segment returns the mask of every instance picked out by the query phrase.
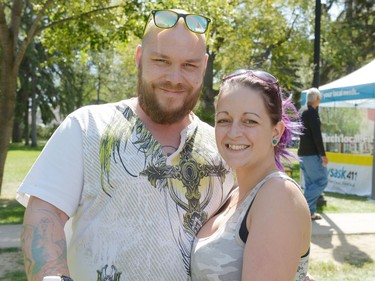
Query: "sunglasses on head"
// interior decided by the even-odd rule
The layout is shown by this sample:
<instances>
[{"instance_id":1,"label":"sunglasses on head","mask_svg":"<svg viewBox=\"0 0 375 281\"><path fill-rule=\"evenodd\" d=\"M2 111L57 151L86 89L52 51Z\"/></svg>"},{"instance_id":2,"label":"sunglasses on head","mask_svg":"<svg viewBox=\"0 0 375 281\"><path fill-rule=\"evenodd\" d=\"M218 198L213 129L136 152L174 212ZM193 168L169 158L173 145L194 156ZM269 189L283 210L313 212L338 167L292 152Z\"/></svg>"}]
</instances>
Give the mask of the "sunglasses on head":
<instances>
[{"instance_id":1,"label":"sunglasses on head","mask_svg":"<svg viewBox=\"0 0 375 281\"><path fill-rule=\"evenodd\" d=\"M230 74L226 76L222 79L224 81L223 82L239 76L246 75L257 78L269 84L276 85L279 90L279 84L277 78L271 74L267 72L260 70L255 70L239 69L241 70L237 70Z\"/></svg>"},{"instance_id":2,"label":"sunglasses on head","mask_svg":"<svg viewBox=\"0 0 375 281\"><path fill-rule=\"evenodd\" d=\"M169 29L175 26L180 18L183 18L186 26L189 30L195 33L202 34L206 32L208 28L208 26L211 21L210 19L204 16L195 14L183 14L170 10L153 10L150 15L150 17L152 16L155 25L160 28L165 29Z\"/></svg>"}]
</instances>

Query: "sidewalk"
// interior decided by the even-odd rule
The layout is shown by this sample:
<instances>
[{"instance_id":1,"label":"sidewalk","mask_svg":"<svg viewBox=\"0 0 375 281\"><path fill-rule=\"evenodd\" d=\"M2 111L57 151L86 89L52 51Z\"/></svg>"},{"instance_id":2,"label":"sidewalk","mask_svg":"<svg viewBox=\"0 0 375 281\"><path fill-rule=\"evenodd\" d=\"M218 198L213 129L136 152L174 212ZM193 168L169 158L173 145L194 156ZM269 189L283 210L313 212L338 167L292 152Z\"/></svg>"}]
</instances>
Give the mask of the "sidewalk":
<instances>
[{"instance_id":1,"label":"sidewalk","mask_svg":"<svg viewBox=\"0 0 375 281\"><path fill-rule=\"evenodd\" d=\"M330 261L335 263L339 263L355 261L356 262L361 261L364 263L368 261L375 261L375 213L357 213L341 214L322 214L322 220L313 221L312 224L313 230L311 244L311 252L310 259L322 262Z\"/></svg>"},{"instance_id":2,"label":"sidewalk","mask_svg":"<svg viewBox=\"0 0 375 281\"><path fill-rule=\"evenodd\" d=\"M352 257L359 258L363 258L363 260L367 260L371 259L375 262L375 213L359 213L341 214L322 214L322 220L312 221L311 260L330 261L340 263L350 260ZM20 238L21 225L2 225L0 228L0 248L20 247Z\"/></svg>"}]
</instances>

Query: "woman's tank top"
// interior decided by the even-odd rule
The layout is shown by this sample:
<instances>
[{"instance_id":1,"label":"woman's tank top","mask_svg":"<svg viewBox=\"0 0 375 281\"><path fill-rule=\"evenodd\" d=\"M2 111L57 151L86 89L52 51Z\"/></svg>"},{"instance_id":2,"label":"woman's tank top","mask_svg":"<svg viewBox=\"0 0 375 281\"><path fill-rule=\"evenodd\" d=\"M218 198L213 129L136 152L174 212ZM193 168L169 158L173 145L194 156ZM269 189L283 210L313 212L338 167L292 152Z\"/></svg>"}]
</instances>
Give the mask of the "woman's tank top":
<instances>
[{"instance_id":1,"label":"woman's tank top","mask_svg":"<svg viewBox=\"0 0 375 281\"><path fill-rule=\"evenodd\" d=\"M191 254L191 272L193 281L214 280L232 281L241 280L244 248L245 244L241 239L239 233L242 222L256 195L259 190L268 179L272 177L280 177L293 182L299 187L295 181L282 172L276 172L267 176L260 182L259 182L227 222L209 237L201 238L195 238ZM301 258L295 277L294 281L303 281L307 273L308 267L309 252Z\"/></svg>"}]
</instances>

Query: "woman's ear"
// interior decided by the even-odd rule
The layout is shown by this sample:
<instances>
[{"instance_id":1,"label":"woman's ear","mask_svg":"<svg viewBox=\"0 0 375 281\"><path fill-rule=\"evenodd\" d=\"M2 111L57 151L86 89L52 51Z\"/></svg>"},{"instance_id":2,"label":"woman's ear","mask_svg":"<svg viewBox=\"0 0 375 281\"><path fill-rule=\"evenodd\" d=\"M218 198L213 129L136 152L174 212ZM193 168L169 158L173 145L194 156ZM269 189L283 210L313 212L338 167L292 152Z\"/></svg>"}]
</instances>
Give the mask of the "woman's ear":
<instances>
[{"instance_id":1,"label":"woman's ear","mask_svg":"<svg viewBox=\"0 0 375 281\"><path fill-rule=\"evenodd\" d=\"M285 129L285 123L283 121L279 121L275 126L274 128L273 139L277 139L279 141Z\"/></svg>"}]
</instances>

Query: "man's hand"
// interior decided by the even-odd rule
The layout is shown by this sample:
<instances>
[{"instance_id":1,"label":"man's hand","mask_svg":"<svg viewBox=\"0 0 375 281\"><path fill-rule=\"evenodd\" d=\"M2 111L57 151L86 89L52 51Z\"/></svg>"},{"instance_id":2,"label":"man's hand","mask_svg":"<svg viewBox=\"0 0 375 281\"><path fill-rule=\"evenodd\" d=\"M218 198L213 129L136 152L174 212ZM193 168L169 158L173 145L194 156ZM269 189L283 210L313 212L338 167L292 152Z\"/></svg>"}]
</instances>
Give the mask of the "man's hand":
<instances>
[{"instance_id":1,"label":"man's hand","mask_svg":"<svg viewBox=\"0 0 375 281\"><path fill-rule=\"evenodd\" d=\"M314 281L316 280L312 277L314 276L311 276L308 272L307 274L304 281Z\"/></svg>"},{"instance_id":2,"label":"man's hand","mask_svg":"<svg viewBox=\"0 0 375 281\"><path fill-rule=\"evenodd\" d=\"M322 162L322 166L325 167L328 165L328 160L327 156L321 156Z\"/></svg>"}]
</instances>

